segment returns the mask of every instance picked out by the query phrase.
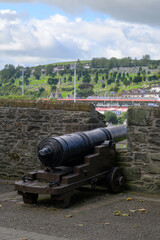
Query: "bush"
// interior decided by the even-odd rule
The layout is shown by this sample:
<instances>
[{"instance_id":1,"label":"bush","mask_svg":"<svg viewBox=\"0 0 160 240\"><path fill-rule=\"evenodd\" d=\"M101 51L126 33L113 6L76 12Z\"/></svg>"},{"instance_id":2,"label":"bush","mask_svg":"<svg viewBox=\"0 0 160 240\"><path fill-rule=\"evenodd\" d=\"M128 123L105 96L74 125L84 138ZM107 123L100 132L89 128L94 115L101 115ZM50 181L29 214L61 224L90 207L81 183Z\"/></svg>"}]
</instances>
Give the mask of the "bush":
<instances>
[{"instance_id":1,"label":"bush","mask_svg":"<svg viewBox=\"0 0 160 240\"><path fill-rule=\"evenodd\" d=\"M89 83L83 83L79 85L78 88L82 90L83 89L89 88L93 88L93 85Z\"/></svg>"},{"instance_id":2,"label":"bush","mask_svg":"<svg viewBox=\"0 0 160 240\"><path fill-rule=\"evenodd\" d=\"M113 124L117 124L118 122L117 116L114 112L110 111L106 111L104 114L106 122L109 122Z\"/></svg>"},{"instance_id":3,"label":"bush","mask_svg":"<svg viewBox=\"0 0 160 240\"><path fill-rule=\"evenodd\" d=\"M55 91L56 90L56 86L54 84L51 88L52 91Z\"/></svg>"},{"instance_id":4,"label":"bush","mask_svg":"<svg viewBox=\"0 0 160 240\"><path fill-rule=\"evenodd\" d=\"M85 98L94 94L94 92L92 88L88 88L81 90L77 90L77 93L80 97L84 97Z\"/></svg>"},{"instance_id":5,"label":"bush","mask_svg":"<svg viewBox=\"0 0 160 240\"><path fill-rule=\"evenodd\" d=\"M63 87L62 90L63 91L73 91L74 89L74 87L65 87L67 88Z\"/></svg>"},{"instance_id":6,"label":"bush","mask_svg":"<svg viewBox=\"0 0 160 240\"><path fill-rule=\"evenodd\" d=\"M58 79L56 78L48 78L48 84L51 85L56 85L58 83Z\"/></svg>"}]
</instances>

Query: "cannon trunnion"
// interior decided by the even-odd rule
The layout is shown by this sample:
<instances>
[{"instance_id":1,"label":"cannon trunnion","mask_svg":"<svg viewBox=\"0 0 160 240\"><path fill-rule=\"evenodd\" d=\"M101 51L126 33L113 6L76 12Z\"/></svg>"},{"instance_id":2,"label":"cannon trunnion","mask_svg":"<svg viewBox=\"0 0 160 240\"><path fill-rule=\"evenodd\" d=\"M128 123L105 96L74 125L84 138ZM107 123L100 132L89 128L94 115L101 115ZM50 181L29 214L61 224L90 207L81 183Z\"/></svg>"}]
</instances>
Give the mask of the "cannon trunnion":
<instances>
[{"instance_id":1,"label":"cannon trunnion","mask_svg":"<svg viewBox=\"0 0 160 240\"><path fill-rule=\"evenodd\" d=\"M105 185L111 192L116 193L120 192L123 186L124 179L121 170L117 167L115 167L115 150L116 146L115 141L124 138L126 135L126 127L123 125L110 128L99 129L81 133L70 134L62 136L63 137L49 138L44 140L39 144L38 151L39 158L43 165L42 169L37 171L31 172L24 176L21 181L15 183L15 188L23 197L24 203L33 204L37 202L39 194L47 194L51 195L52 200L61 202L64 207L69 207L71 196L74 194L74 190L86 185L90 184L93 189L99 184ZM118 135L116 130L120 130Z\"/></svg>"}]
</instances>

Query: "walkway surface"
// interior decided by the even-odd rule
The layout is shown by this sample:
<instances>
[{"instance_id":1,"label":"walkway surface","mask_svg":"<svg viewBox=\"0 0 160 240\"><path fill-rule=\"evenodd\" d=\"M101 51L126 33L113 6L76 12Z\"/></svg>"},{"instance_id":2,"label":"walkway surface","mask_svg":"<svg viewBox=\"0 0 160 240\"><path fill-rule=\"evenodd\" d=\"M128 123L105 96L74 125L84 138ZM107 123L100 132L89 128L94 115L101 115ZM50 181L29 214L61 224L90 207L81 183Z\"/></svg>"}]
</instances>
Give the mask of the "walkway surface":
<instances>
[{"instance_id":1,"label":"walkway surface","mask_svg":"<svg viewBox=\"0 0 160 240\"><path fill-rule=\"evenodd\" d=\"M116 195L110 194L103 189L99 189L92 191L88 188L77 191L73 199L73 203L71 207L66 209L57 208L51 204L49 197L40 196L40 198L37 205L27 205L22 202L22 197L18 195L14 190L14 185L8 181L0 180L0 240L72 240L113 240L117 239L122 240L160 240L160 196L139 195L131 192L127 192Z\"/></svg>"}]
</instances>

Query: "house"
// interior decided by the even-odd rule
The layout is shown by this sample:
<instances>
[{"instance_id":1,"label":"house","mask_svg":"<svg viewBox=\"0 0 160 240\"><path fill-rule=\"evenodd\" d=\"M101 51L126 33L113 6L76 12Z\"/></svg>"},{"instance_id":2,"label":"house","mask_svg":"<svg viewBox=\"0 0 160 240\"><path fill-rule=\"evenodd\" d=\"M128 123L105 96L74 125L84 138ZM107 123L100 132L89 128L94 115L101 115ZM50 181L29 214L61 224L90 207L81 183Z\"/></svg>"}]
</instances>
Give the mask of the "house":
<instances>
[{"instance_id":1,"label":"house","mask_svg":"<svg viewBox=\"0 0 160 240\"><path fill-rule=\"evenodd\" d=\"M46 74L46 70L47 69L43 68L41 70L41 75L45 76Z\"/></svg>"},{"instance_id":2,"label":"house","mask_svg":"<svg viewBox=\"0 0 160 240\"><path fill-rule=\"evenodd\" d=\"M57 66L53 68L53 72L65 71L64 70L64 65L60 65L58 66Z\"/></svg>"},{"instance_id":3,"label":"house","mask_svg":"<svg viewBox=\"0 0 160 240\"><path fill-rule=\"evenodd\" d=\"M75 64L70 64L70 68L69 66L70 70L74 70L75 68Z\"/></svg>"},{"instance_id":4,"label":"house","mask_svg":"<svg viewBox=\"0 0 160 240\"><path fill-rule=\"evenodd\" d=\"M86 69L90 69L90 64L89 63L85 63L87 64L83 65L83 68Z\"/></svg>"},{"instance_id":5,"label":"house","mask_svg":"<svg viewBox=\"0 0 160 240\"><path fill-rule=\"evenodd\" d=\"M160 92L160 86L156 86L154 87L153 87L149 90L152 92L156 93Z\"/></svg>"}]
</instances>

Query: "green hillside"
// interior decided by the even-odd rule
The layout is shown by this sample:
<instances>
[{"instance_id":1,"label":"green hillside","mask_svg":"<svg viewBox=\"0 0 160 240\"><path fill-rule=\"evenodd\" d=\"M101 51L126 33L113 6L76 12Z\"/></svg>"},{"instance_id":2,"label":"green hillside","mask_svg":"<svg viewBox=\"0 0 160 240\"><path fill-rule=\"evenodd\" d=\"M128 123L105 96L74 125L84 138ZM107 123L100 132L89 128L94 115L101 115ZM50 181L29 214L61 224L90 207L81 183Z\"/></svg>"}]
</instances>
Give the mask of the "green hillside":
<instances>
[{"instance_id":1,"label":"green hillside","mask_svg":"<svg viewBox=\"0 0 160 240\"><path fill-rule=\"evenodd\" d=\"M22 71L21 73L22 66L14 67L12 64L4 66L6 67L0 71L0 98L26 98L30 99L45 98L49 98L52 92L57 95L59 92L63 98L73 95L74 91L74 63L77 63L76 71L77 91L77 96L83 98L90 96L114 96L121 95L123 90L124 91L144 87L148 87L156 83L160 83L160 68L159 70L160 60L150 60L148 55L139 60L133 60L130 58L119 59L113 58L109 60L104 58L95 58L91 60L71 62L59 63L37 66L31 68L27 67L25 70L24 79L24 96L22 96Z\"/></svg>"}]
</instances>

